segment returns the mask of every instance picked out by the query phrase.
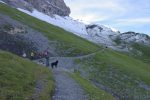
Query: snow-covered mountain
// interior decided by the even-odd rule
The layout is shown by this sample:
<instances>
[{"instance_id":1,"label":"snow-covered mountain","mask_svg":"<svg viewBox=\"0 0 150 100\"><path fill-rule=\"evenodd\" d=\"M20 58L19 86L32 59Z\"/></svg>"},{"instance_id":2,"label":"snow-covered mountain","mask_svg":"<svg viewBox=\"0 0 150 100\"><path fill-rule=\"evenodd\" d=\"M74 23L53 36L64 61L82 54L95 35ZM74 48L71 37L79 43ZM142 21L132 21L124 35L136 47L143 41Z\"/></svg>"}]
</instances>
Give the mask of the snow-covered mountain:
<instances>
[{"instance_id":1,"label":"snow-covered mountain","mask_svg":"<svg viewBox=\"0 0 150 100\"><path fill-rule=\"evenodd\" d=\"M46 2L50 2L51 3L47 3L45 7L47 7L49 5L51 8L51 4L54 4L60 7L61 8L67 9L66 5L63 3L60 6L60 2L64 2L62 1L64 0L55 0L56 4L54 2L54 0L45 0L41 2L38 0L35 2L30 2L27 0L20 1L16 0L13 1L9 0L1 0L6 3L8 3L7 4L17 8L19 10L23 12L39 19L54 25L60 27L77 35L87 39L93 42L102 44L106 45L110 45L114 44L112 40L109 37L109 35L119 34L117 32L112 30L111 28L101 25L87 25L82 22L78 21L79 20L75 20L67 15L69 15L69 13L65 16L61 16L61 15L57 13L54 13L53 12L53 10L49 11L53 13L53 14L54 15L51 15L48 13L43 12L41 9L44 9L43 6L38 6L38 9L35 4L37 3L42 4ZM32 10L28 9L31 5Z\"/></svg>"},{"instance_id":2,"label":"snow-covered mountain","mask_svg":"<svg viewBox=\"0 0 150 100\"><path fill-rule=\"evenodd\" d=\"M121 51L129 51L127 45L125 44L133 42L146 44L149 45L150 45L150 37L147 35L138 33L130 32L122 33L122 34L118 31L111 28L107 27L103 25L91 24L88 25L84 23L74 19L68 16L61 16L57 14L53 14L53 16L50 15L46 13L44 13L38 9L34 8L33 7L32 11L26 10L28 9L16 8L19 10L25 13L37 18L46 22L62 28L81 37L82 37L95 43L110 47L110 48ZM4 2L6 1L4 0L3 0Z\"/></svg>"},{"instance_id":3,"label":"snow-covered mountain","mask_svg":"<svg viewBox=\"0 0 150 100\"><path fill-rule=\"evenodd\" d=\"M98 25L94 24L92 25L86 25L86 30L89 36L94 39L96 43L98 43L103 44L108 46L109 45L113 45L114 43L110 38L110 36L119 34L119 33L114 31L110 28L106 27L102 25Z\"/></svg>"},{"instance_id":4,"label":"snow-covered mountain","mask_svg":"<svg viewBox=\"0 0 150 100\"><path fill-rule=\"evenodd\" d=\"M58 15L53 15L53 17L47 15L43 13L38 11L35 8L32 12L19 8L17 9L23 12L39 19L54 25L62 28L66 30L67 31L69 31L74 34L84 38L93 42L96 43L106 46L107 46L113 49L121 51L128 51L128 50L124 45L123 47L116 43L116 39L119 39L127 43L133 42L142 43L150 45L150 39L148 35L144 34L136 33L132 32L122 33L122 35L119 31L115 31L112 29L103 25L91 24L88 25L82 22L77 21L79 20L74 20L74 19L68 16L63 17Z\"/></svg>"},{"instance_id":5,"label":"snow-covered mountain","mask_svg":"<svg viewBox=\"0 0 150 100\"><path fill-rule=\"evenodd\" d=\"M87 34L85 30L85 25L83 23L79 22L78 22L67 16L66 17L62 17L58 15L54 15L51 17L43 13L38 11L35 9L31 12L20 8L17 9L23 12L39 19L54 25L57 26L58 26L65 29L65 30L75 33L80 33Z\"/></svg>"},{"instance_id":6,"label":"snow-covered mountain","mask_svg":"<svg viewBox=\"0 0 150 100\"><path fill-rule=\"evenodd\" d=\"M140 33L142 34L139 33L131 32L126 32L124 33L117 35L118 36L114 38L120 38L120 40L121 40L128 43L134 42L138 43L142 43L148 45L150 45L150 37L148 35L144 34Z\"/></svg>"}]
</instances>

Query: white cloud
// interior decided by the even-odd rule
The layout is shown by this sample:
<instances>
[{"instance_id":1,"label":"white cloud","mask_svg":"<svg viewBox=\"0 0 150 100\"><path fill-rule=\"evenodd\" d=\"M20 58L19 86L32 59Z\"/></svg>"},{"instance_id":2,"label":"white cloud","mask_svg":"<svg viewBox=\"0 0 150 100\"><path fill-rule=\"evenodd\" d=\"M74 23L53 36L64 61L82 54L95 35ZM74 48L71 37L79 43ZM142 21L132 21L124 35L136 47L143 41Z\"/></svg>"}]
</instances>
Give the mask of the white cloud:
<instances>
[{"instance_id":1,"label":"white cloud","mask_svg":"<svg viewBox=\"0 0 150 100\"><path fill-rule=\"evenodd\" d=\"M74 16L74 17L78 19L84 21L82 22L89 23L98 21L102 21L108 19L108 16L99 16L92 14L94 15L88 15Z\"/></svg>"},{"instance_id":2,"label":"white cloud","mask_svg":"<svg viewBox=\"0 0 150 100\"><path fill-rule=\"evenodd\" d=\"M125 12L127 10L118 2L117 1L119 0L105 0L107 1L103 0L77 0L71 1L73 0L65 0L67 4L71 9L71 13L72 12L70 16L77 19L84 20L85 22L89 21L88 22L100 21L109 19L111 17L115 16L117 14L118 16Z\"/></svg>"},{"instance_id":3,"label":"white cloud","mask_svg":"<svg viewBox=\"0 0 150 100\"><path fill-rule=\"evenodd\" d=\"M124 31L126 30L127 32L130 28L131 31L131 28L136 31L141 31L149 33L150 25L149 27L150 21L150 0L64 0L71 9L71 13L72 12L70 16L74 18L75 19L83 20L83 22L89 22L94 23L94 22L107 25L117 28L120 30L120 29Z\"/></svg>"},{"instance_id":4,"label":"white cloud","mask_svg":"<svg viewBox=\"0 0 150 100\"><path fill-rule=\"evenodd\" d=\"M128 24L141 24L150 23L150 17L146 17L144 18L140 18L126 19L120 19L116 20L117 23Z\"/></svg>"}]
</instances>

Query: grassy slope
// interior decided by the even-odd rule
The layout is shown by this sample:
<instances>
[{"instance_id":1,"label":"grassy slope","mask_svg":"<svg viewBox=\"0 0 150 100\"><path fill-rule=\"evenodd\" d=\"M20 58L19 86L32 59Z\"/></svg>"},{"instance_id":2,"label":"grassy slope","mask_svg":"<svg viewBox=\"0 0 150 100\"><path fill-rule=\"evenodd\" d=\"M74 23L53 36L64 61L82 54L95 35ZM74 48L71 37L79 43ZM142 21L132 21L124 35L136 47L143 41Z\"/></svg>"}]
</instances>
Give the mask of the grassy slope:
<instances>
[{"instance_id":1,"label":"grassy slope","mask_svg":"<svg viewBox=\"0 0 150 100\"><path fill-rule=\"evenodd\" d=\"M122 70L120 71L124 71L127 74L132 74L133 76L137 76L142 80L146 82L150 85L150 79L149 81L150 77L150 69L149 65L142 62L138 60L136 60L132 58L116 52L109 50L107 51L109 52L99 53L96 57L96 59L102 61L104 61L106 63L112 64L110 65L117 67L115 68Z\"/></svg>"},{"instance_id":2,"label":"grassy slope","mask_svg":"<svg viewBox=\"0 0 150 100\"><path fill-rule=\"evenodd\" d=\"M98 46L90 42L75 35L60 28L49 24L45 22L30 16L13 8L11 8L7 6L4 4L0 4L0 13L7 15L14 19L19 21L20 22L25 23L23 24L30 26L28 27L32 27L32 28L41 32L47 37L49 38L49 40L59 41L61 43L66 45L61 45L60 50L62 49L66 50L65 49L73 48L72 47L76 49L71 53L77 54L81 53L83 54L87 54L91 52L96 51L98 48Z\"/></svg>"},{"instance_id":3,"label":"grassy slope","mask_svg":"<svg viewBox=\"0 0 150 100\"><path fill-rule=\"evenodd\" d=\"M134 49L138 50L138 51L142 52L142 56L139 56L135 54L135 56L134 57L139 59L146 63L149 63L150 65L150 46L148 46L140 44L135 43L135 44L132 45ZM133 50L133 52L134 52L134 51Z\"/></svg>"},{"instance_id":4,"label":"grassy slope","mask_svg":"<svg viewBox=\"0 0 150 100\"><path fill-rule=\"evenodd\" d=\"M36 81L40 75L45 74L47 77L45 79L48 83L49 84L45 86L49 89L44 91L48 93L45 93L44 96L51 98L49 97L50 95L48 94L52 94L52 93L54 86L53 79L51 74L49 70L45 68L43 68L38 65L27 60L25 60L12 54L1 51L0 52L0 100L24 100L28 98L30 98L34 91ZM41 98L42 96L44 94L41 94Z\"/></svg>"},{"instance_id":5,"label":"grassy slope","mask_svg":"<svg viewBox=\"0 0 150 100\"><path fill-rule=\"evenodd\" d=\"M88 79L93 80L91 81L97 82L108 88L112 90L114 94L119 96L119 97L123 99L124 98L133 99L135 95L139 98L144 100L147 97L150 98L148 95L150 94L150 91L144 90L146 89L141 88L139 84L143 84L142 83L146 84L150 86L150 65L148 64L146 64L139 60L137 60L128 56L113 51L108 49L101 53L102 52L97 53L93 59L85 59L79 62L85 65L84 66L83 69L87 71L87 73L89 73ZM143 98L144 96L145 98Z\"/></svg>"},{"instance_id":6,"label":"grassy slope","mask_svg":"<svg viewBox=\"0 0 150 100\"><path fill-rule=\"evenodd\" d=\"M93 100L115 100L115 98L111 95L104 91L100 89L94 85L89 81L85 79L84 79L77 73L75 74L71 74L71 75L84 89L87 93L88 95L89 93L89 99L91 100L95 99Z\"/></svg>"}]
</instances>

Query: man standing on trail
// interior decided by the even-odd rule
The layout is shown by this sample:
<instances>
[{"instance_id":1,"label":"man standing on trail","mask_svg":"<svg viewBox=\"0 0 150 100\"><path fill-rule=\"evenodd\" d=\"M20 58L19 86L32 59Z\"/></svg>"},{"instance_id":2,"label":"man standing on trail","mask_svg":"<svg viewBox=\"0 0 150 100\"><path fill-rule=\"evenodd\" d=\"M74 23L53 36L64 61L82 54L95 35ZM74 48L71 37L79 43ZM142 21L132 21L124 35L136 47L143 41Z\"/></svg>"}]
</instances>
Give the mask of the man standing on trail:
<instances>
[{"instance_id":1,"label":"man standing on trail","mask_svg":"<svg viewBox=\"0 0 150 100\"><path fill-rule=\"evenodd\" d=\"M47 49L44 53L46 61L46 65L48 68L49 64L49 53Z\"/></svg>"}]
</instances>

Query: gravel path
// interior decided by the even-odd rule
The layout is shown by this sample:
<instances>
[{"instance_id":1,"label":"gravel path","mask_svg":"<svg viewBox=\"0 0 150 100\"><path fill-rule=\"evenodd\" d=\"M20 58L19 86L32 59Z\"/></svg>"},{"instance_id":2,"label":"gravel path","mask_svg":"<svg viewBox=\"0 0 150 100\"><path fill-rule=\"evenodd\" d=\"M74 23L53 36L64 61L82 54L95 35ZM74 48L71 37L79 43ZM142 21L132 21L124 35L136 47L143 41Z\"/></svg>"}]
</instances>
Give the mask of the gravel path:
<instances>
[{"instance_id":1,"label":"gravel path","mask_svg":"<svg viewBox=\"0 0 150 100\"><path fill-rule=\"evenodd\" d=\"M88 58L93 56L98 52L93 52L95 53L90 53L92 54L76 57L50 57L50 63L53 62L55 62L57 60L59 61L58 66L58 68L56 68L52 69L54 77L56 84L55 83L56 88L55 89L55 93L53 97L53 100L88 100L88 96L79 84L66 73L64 72L73 72L75 67L80 67L80 65L75 64L74 60L75 61L77 59L81 59ZM103 52L105 50L103 49L101 50L97 51L99 52ZM39 60L43 60L44 63L45 61L45 59L41 59ZM38 59L36 62L38 63ZM49 67L50 69L52 68L50 67Z\"/></svg>"},{"instance_id":2,"label":"gravel path","mask_svg":"<svg viewBox=\"0 0 150 100\"><path fill-rule=\"evenodd\" d=\"M53 100L88 100L88 97L78 83L70 77L69 76L67 73L65 73L63 68L58 68L53 70L53 74L55 79L56 84L54 85L56 85L55 94L53 97Z\"/></svg>"},{"instance_id":3,"label":"gravel path","mask_svg":"<svg viewBox=\"0 0 150 100\"><path fill-rule=\"evenodd\" d=\"M87 58L89 58L93 56L97 53L100 52L104 52L105 49L101 49L103 50L100 50L96 52L94 52L90 54L82 56L72 57L50 57L49 61L51 62L49 63L55 62L57 59L59 61L58 66L58 67L66 69L70 71L73 71L71 70L75 67L79 67L75 62L75 60L80 59L81 60Z\"/></svg>"},{"instance_id":4,"label":"gravel path","mask_svg":"<svg viewBox=\"0 0 150 100\"><path fill-rule=\"evenodd\" d=\"M38 76L40 77L39 78L36 82L36 86L34 90L35 91L32 96L31 99L32 100L40 100L40 95L41 93L44 89L45 85L47 85L47 83L48 82L44 81L47 77L46 75L42 74Z\"/></svg>"}]
</instances>

